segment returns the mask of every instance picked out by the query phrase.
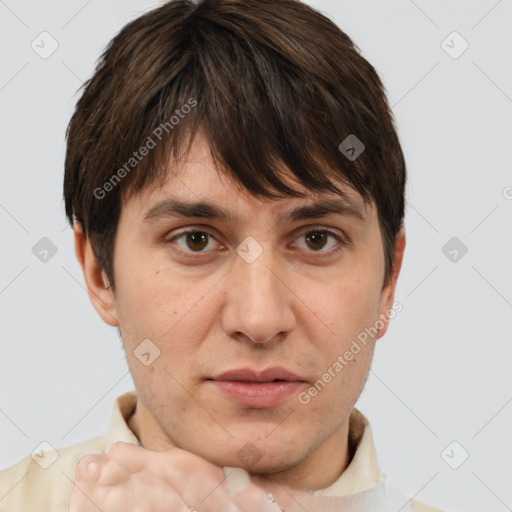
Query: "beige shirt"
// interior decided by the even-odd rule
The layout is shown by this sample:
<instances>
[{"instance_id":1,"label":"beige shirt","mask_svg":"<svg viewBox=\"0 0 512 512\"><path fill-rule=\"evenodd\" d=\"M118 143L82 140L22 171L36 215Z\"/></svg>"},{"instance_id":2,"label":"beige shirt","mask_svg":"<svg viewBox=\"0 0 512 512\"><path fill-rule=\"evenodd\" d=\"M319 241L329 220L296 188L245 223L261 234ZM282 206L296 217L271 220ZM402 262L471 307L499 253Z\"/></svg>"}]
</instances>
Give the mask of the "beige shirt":
<instances>
[{"instance_id":1,"label":"beige shirt","mask_svg":"<svg viewBox=\"0 0 512 512\"><path fill-rule=\"evenodd\" d=\"M117 398L113 406L110 425L105 435L55 451L33 453L12 466L0 472L0 512L67 512L72 492L76 465L81 458L89 454L106 452L113 443L120 441L141 444L126 423L135 410L137 395L132 391ZM379 468L371 429L368 421L361 412L355 409L351 412L349 430L350 442L356 447L354 455L349 465L336 481L325 490L314 492L326 496L340 496L362 491L385 479ZM440 510L416 501L411 501L410 505L414 512L442 512Z\"/></svg>"}]
</instances>

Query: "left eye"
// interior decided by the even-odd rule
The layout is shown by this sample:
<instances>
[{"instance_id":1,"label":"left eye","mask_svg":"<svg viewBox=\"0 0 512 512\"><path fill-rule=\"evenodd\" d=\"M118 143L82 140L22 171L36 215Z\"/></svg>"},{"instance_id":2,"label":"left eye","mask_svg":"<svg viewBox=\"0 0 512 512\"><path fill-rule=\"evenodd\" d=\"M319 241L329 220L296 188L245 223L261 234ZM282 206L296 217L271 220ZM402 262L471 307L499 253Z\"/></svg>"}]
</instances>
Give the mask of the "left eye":
<instances>
[{"instance_id":1,"label":"left eye","mask_svg":"<svg viewBox=\"0 0 512 512\"><path fill-rule=\"evenodd\" d=\"M340 237L332 231L326 230L313 230L304 233L299 236L299 240L304 237L308 248L313 249L313 252L330 252L330 250L337 245L341 245L342 242ZM333 244L325 250L324 250L329 241L329 237L333 242Z\"/></svg>"}]
</instances>

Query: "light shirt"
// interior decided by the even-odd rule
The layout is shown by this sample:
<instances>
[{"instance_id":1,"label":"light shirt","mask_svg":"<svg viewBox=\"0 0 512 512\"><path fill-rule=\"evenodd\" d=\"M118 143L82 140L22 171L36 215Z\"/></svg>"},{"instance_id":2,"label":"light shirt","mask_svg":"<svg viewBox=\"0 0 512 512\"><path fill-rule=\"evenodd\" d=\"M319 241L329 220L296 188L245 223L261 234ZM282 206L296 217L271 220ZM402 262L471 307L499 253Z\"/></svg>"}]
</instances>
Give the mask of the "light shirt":
<instances>
[{"instance_id":1,"label":"light shirt","mask_svg":"<svg viewBox=\"0 0 512 512\"><path fill-rule=\"evenodd\" d=\"M135 410L137 399L136 393L132 391L117 398L114 402L110 424L105 435L53 451L33 453L12 466L0 472L0 512L67 512L73 489L76 465L82 457L90 454L107 452L114 443L121 441L140 445L139 441L126 423ZM402 506L409 500L393 489L389 490L385 475L379 469L373 438L369 422L361 412L354 408L351 413L349 423L349 441L356 448L352 460L337 480L328 487L313 493L325 501L330 497L346 497L347 508L351 510L370 510L361 506L362 500L358 506L350 507L351 499L356 493L374 499L378 494L385 495L396 493L397 499L403 498ZM414 512L443 512L417 501L411 501L404 507L403 512L408 508Z\"/></svg>"}]
</instances>

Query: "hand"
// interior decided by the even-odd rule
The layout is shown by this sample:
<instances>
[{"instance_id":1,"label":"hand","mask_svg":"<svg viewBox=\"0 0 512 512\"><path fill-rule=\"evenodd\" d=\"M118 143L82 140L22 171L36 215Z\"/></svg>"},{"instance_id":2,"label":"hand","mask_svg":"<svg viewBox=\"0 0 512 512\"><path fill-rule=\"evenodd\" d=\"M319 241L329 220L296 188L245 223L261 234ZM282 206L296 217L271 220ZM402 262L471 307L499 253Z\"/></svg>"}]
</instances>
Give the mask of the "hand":
<instances>
[{"instance_id":1,"label":"hand","mask_svg":"<svg viewBox=\"0 0 512 512\"><path fill-rule=\"evenodd\" d=\"M80 460L76 469L75 485L69 507L69 512L270 512L280 512L281 508L275 503L270 502L264 489L251 482L247 472L238 468L226 468L225 472L219 467L194 454L175 448L162 452L155 452L130 443L119 442L113 445L107 453L103 454L88 455Z\"/></svg>"}]
</instances>

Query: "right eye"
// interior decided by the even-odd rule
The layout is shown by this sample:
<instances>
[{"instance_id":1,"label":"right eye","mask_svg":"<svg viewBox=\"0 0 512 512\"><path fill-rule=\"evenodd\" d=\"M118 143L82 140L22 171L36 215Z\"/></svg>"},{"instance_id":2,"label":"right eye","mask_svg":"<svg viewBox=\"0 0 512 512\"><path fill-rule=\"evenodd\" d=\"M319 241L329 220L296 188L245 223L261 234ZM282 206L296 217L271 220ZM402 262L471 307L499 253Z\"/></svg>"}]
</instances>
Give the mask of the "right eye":
<instances>
[{"instance_id":1,"label":"right eye","mask_svg":"<svg viewBox=\"0 0 512 512\"><path fill-rule=\"evenodd\" d=\"M211 233L203 230L190 229L177 234L169 239L165 240L165 243L177 245L181 251L191 254L196 253L204 253L209 251L206 250L210 245L210 249L212 249L210 242L215 239Z\"/></svg>"}]
</instances>

